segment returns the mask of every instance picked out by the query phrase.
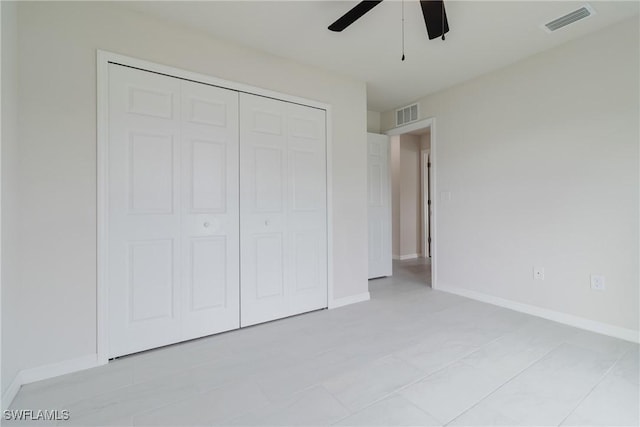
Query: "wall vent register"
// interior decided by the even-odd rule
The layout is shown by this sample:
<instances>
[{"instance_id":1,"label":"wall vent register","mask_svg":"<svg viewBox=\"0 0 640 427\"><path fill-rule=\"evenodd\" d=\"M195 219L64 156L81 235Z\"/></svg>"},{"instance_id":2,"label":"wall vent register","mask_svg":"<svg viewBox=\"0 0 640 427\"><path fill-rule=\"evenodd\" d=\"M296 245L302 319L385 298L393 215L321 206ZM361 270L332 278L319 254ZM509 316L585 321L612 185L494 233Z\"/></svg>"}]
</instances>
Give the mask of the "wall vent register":
<instances>
[{"instance_id":1,"label":"wall vent register","mask_svg":"<svg viewBox=\"0 0 640 427\"><path fill-rule=\"evenodd\" d=\"M545 28L548 32L552 32L571 24L578 21L588 17L594 14L593 10L588 4L578 9L545 24Z\"/></svg>"},{"instance_id":2,"label":"wall vent register","mask_svg":"<svg viewBox=\"0 0 640 427\"><path fill-rule=\"evenodd\" d=\"M409 123L414 122L418 120L418 104L416 103L396 110L396 126L400 126Z\"/></svg>"}]
</instances>

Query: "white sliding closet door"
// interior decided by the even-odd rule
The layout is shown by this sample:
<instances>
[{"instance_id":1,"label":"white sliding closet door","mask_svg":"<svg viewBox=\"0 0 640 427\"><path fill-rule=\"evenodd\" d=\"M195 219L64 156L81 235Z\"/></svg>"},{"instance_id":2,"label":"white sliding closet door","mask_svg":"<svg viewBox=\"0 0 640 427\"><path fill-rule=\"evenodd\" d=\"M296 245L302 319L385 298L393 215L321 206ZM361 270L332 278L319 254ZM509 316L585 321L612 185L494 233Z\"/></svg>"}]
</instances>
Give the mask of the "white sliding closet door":
<instances>
[{"instance_id":1,"label":"white sliding closet door","mask_svg":"<svg viewBox=\"0 0 640 427\"><path fill-rule=\"evenodd\" d=\"M109 68L108 215L107 229L108 247L107 258L109 357L118 356L239 327L238 234L238 93L231 91L112 64Z\"/></svg>"},{"instance_id":2,"label":"white sliding closet door","mask_svg":"<svg viewBox=\"0 0 640 427\"><path fill-rule=\"evenodd\" d=\"M327 303L326 144L325 111L254 95L240 94L240 128L241 258L241 325L245 326L326 307Z\"/></svg>"}]
</instances>

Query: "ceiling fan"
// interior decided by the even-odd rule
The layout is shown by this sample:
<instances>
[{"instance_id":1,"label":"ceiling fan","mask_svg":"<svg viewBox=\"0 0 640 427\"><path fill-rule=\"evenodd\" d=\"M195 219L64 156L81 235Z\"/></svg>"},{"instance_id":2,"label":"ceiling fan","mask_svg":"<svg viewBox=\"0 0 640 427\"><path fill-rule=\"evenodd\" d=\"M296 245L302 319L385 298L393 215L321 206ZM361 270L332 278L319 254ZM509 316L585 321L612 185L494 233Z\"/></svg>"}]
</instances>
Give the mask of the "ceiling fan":
<instances>
[{"instance_id":1,"label":"ceiling fan","mask_svg":"<svg viewBox=\"0 0 640 427\"><path fill-rule=\"evenodd\" d=\"M449 28L444 6L443 0L421 0L420 3L427 30L429 40L431 40L441 36L444 41L444 34L448 32ZM340 32L352 24L373 8L379 4L383 0L366 0L360 2L354 7L333 23L327 28L332 31Z\"/></svg>"}]
</instances>

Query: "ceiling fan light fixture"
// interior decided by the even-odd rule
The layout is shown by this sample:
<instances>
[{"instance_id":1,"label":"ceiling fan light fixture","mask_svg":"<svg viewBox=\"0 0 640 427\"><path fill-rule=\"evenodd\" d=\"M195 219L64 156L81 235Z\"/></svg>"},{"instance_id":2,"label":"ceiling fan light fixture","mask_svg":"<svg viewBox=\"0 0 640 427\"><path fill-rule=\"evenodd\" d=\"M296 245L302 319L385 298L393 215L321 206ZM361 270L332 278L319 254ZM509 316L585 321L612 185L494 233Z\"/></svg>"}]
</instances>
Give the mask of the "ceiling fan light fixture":
<instances>
[{"instance_id":1,"label":"ceiling fan light fixture","mask_svg":"<svg viewBox=\"0 0 640 427\"><path fill-rule=\"evenodd\" d=\"M444 40L444 34L448 32L449 28L443 0L420 0L420 3L429 39L431 40L440 37ZM383 0L363 0L358 3L351 9L329 26L328 29L335 32L340 32L352 24L373 8L379 4Z\"/></svg>"},{"instance_id":2,"label":"ceiling fan light fixture","mask_svg":"<svg viewBox=\"0 0 640 427\"><path fill-rule=\"evenodd\" d=\"M449 31L449 27L447 17L443 0L422 0L420 3L426 27L429 40L432 40L441 36L444 41L444 35Z\"/></svg>"}]
</instances>

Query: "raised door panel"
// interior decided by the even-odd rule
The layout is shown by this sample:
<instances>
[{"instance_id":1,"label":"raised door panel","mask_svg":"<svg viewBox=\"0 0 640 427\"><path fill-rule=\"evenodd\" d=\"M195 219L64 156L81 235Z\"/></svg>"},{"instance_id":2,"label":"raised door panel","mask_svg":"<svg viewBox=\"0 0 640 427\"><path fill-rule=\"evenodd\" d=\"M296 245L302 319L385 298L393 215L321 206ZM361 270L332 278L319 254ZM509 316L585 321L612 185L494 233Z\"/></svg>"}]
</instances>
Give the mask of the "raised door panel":
<instances>
[{"instance_id":1,"label":"raised door panel","mask_svg":"<svg viewBox=\"0 0 640 427\"><path fill-rule=\"evenodd\" d=\"M320 289L322 292L326 287L326 283L323 283L323 275L321 270L323 245L321 241L325 238L318 231L301 231L293 233L293 243L292 247L294 276L293 284L295 293L314 291Z\"/></svg>"},{"instance_id":2,"label":"raised door panel","mask_svg":"<svg viewBox=\"0 0 640 427\"><path fill-rule=\"evenodd\" d=\"M227 296L227 277L229 273L227 267L228 266L226 236L215 236L210 238L205 237L191 240L189 257L191 262L188 266L190 273L190 280L188 284L190 288L190 311L194 312L211 309L224 308L228 307Z\"/></svg>"},{"instance_id":3,"label":"raised door panel","mask_svg":"<svg viewBox=\"0 0 640 427\"><path fill-rule=\"evenodd\" d=\"M130 133L129 149L125 159L128 164L128 183L127 188L129 203L129 214L172 214L174 203L173 191L174 173L174 139L172 135L162 134L152 134L137 132Z\"/></svg>"},{"instance_id":4,"label":"raised door panel","mask_svg":"<svg viewBox=\"0 0 640 427\"><path fill-rule=\"evenodd\" d=\"M130 113L145 115L158 118L170 120L174 118L174 102L176 93L171 90L165 90L158 86L153 86L153 83L149 84L148 76L144 76L139 79L128 87L127 93L128 97L127 101L127 112ZM159 80L163 77L156 77L155 80ZM147 81L141 82L142 78Z\"/></svg>"},{"instance_id":5,"label":"raised door panel","mask_svg":"<svg viewBox=\"0 0 640 427\"><path fill-rule=\"evenodd\" d=\"M180 108L179 99L180 89L178 81L151 73L115 65L109 65L109 129L108 152L109 159L108 180L108 266L107 270L109 335L109 356L114 357L180 341L180 217L179 213L180 169Z\"/></svg>"},{"instance_id":6,"label":"raised door panel","mask_svg":"<svg viewBox=\"0 0 640 427\"><path fill-rule=\"evenodd\" d=\"M382 186L383 182L383 172L382 167L377 156L371 156L368 168L368 178L369 182L368 189L368 202L370 207L378 207L383 206L384 199L383 188Z\"/></svg>"},{"instance_id":7,"label":"raised door panel","mask_svg":"<svg viewBox=\"0 0 640 427\"><path fill-rule=\"evenodd\" d=\"M222 213L227 213L227 168L237 169L236 165L227 165L227 144L219 141L193 139L189 141L191 158L191 174L190 178L191 192L189 203L191 212Z\"/></svg>"},{"instance_id":8,"label":"raised door panel","mask_svg":"<svg viewBox=\"0 0 640 427\"><path fill-rule=\"evenodd\" d=\"M183 269L182 308L183 318L182 337L188 339L220 332L239 327L239 263L238 122L238 92L193 82L181 81L182 174L183 178L182 195Z\"/></svg>"},{"instance_id":9,"label":"raised door panel","mask_svg":"<svg viewBox=\"0 0 640 427\"><path fill-rule=\"evenodd\" d=\"M173 301L174 280L173 273L174 259L173 240L168 239L139 242L129 242L128 247L128 261L127 270L128 274L129 324L161 318L174 318Z\"/></svg>"},{"instance_id":10,"label":"raised door panel","mask_svg":"<svg viewBox=\"0 0 640 427\"><path fill-rule=\"evenodd\" d=\"M283 150L279 148L265 147L258 146L253 148L253 164L254 164L252 188L254 193L253 210L256 213L274 213L278 214L283 212L284 203L283 201L284 177L282 172L284 167Z\"/></svg>"},{"instance_id":11,"label":"raised door panel","mask_svg":"<svg viewBox=\"0 0 640 427\"><path fill-rule=\"evenodd\" d=\"M283 287L284 283L283 268L283 242L281 233L266 233L254 235L255 261L255 276L249 278L255 285L255 298L258 300L273 298L282 298L284 291Z\"/></svg>"},{"instance_id":12,"label":"raised door panel","mask_svg":"<svg viewBox=\"0 0 640 427\"><path fill-rule=\"evenodd\" d=\"M295 212L316 212L324 206L325 202L322 196L325 192L324 186L325 178L323 158L316 151L304 151L295 149L291 151L291 188L292 192L291 209Z\"/></svg>"}]
</instances>

